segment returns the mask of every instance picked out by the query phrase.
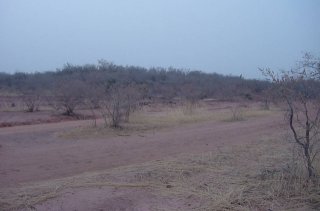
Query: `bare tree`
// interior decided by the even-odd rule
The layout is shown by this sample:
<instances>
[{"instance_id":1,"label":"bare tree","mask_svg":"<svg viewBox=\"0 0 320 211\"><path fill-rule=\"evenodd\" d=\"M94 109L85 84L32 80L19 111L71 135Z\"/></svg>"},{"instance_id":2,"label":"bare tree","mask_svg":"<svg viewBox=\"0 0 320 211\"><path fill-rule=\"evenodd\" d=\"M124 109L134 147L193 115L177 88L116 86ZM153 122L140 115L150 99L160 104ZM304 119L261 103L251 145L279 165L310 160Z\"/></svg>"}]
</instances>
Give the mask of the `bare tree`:
<instances>
[{"instance_id":1,"label":"bare tree","mask_svg":"<svg viewBox=\"0 0 320 211\"><path fill-rule=\"evenodd\" d=\"M86 94L86 96L84 100L84 104L89 108L93 119L93 126L96 127L97 125L97 116L96 111L99 107L99 103L100 97L99 93L101 93L94 87L88 87L88 89L85 94Z\"/></svg>"},{"instance_id":2,"label":"bare tree","mask_svg":"<svg viewBox=\"0 0 320 211\"><path fill-rule=\"evenodd\" d=\"M86 88L85 84L81 81L79 80L73 79L71 80L60 80L56 85L54 90L53 91L53 98L50 98L50 105L56 109L57 110L62 110L64 115L66 115L70 116L74 115L74 111L78 106L82 104L84 100L84 96L86 92Z\"/></svg>"},{"instance_id":3,"label":"bare tree","mask_svg":"<svg viewBox=\"0 0 320 211\"><path fill-rule=\"evenodd\" d=\"M122 122L129 121L129 116L137 107L140 94L139 95L139 90L132 85L124 86L115 84L107 89L104 99L100 100L100 110L103 118L105 122L105 125L109 125L110 127L117 128L121 127L120 125Z\"/></svg>"},{"instance_id":4,"label":"bare tree","mask_svg":"<svg viewBox=\"0 0 320 211\"><path fill-rule=\"evenodd\" d=\"M302 60L298 62L298 65L299 69L304 69L302 70L309 72L308 77L313 77L311 78L320 80L320 58L315 57L315 56L309 53L305 53Z\"/></svg>"},{"instance_id":5,"label":"bare tree","mask_svg":"<svg viewBox=\"0 0 320 211\"><path fill-rule=\"evenodd\" d=\"M131 114L140 108L139 105L139 101L141 100L142 96L142 92L141 88L136 85L131 84L124 89L125 93L125 99L124 112L125 112L124 116L124 120L125 122L129 122Z\"/></svg>"},{"instance_id":6,"label":"bare tree","mask_svg":"<svg viewBox=\"0 0 320 211\"><path fill-rule=\"evenodd\" d=\"M34 112L39 110L41 99L42 94L43 96L43 92L41 87L42 86L38 84L38 81L35 75L24 75L24 78L22 79L17 87L17 89L20 95L21 95L21 99L24 107L25 107L25 111L30 112Z\"/></svg>"},{"instance_id":7,"label":"bare tree","mask_svg":"<svg viewBox=\"0 0 320 211\"><path fill-rule=\"evenodd\" d=\"M294 70L288 71L282 71L280 75L268 69L261 69L262 73L270 79L271 79L277 89L278 98L283 99L287 106L286 115L287 122L292 134L294 141L301 150L306 164L309 178L315 178L316 172L313 164L320 151L319 145L320 141L320 82L318 77L313 70L315 69L304 68L308 64L308 60L304 60L304 66L301 66ZM310 64L311 67L315 66L319 67L319 59L317 64Z\"/></svg>"},{"instance_id":8,"label":"bare tree","mask_svg":"<svg viewBox=\"0 0 320 211\"><path fill-rule=\"evenodd\" d=\"M22 96L22 100L27 112L32 112L39 111L40 104L41 100L41 98L40 94L36 93L24 93Z\"/></svg>"}]
</instances>

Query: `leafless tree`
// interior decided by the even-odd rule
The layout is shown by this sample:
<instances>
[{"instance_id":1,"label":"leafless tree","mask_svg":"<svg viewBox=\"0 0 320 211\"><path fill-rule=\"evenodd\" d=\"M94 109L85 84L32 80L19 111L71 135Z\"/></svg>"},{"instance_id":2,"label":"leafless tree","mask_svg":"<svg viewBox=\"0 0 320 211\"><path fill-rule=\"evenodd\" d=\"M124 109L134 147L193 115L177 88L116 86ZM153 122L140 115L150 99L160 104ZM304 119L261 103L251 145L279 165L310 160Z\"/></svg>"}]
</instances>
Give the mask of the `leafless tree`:
<instances>
[{"instance_id":1,"label":"leafless tree","mask_svg":"<svg viewBox=\"0 0 320 211\"><path fill-rule=\"evenodd\" d=\"M34 112L39 110L42 94L43 96L43 90L41 89L41 85L38 84L38 81L35 75L31 75L21 74L21 77L19 77L20 80L16 87L19 95L21 96L21 100L25 109L25 111L30 112Z\"/></svg>"},{"instance_id":2,"label":"leafless tree","mask_svg":"<svg viewBox=\"0 0 320 211\"><path fill-rule=\"evenodd\" d=\"M100 84L92 84L90 85L86 85L85 95L84 99L84 103L90 110L93 120L93 126L96 127L97 125L97 118L99 117L98 112L101 108L102 104L105 105L105 101L106 103L107 101L105 94L105 86L104 86Z\"/></svg>"},{"instance_id":3,"label":"leafless tree","mask_svg":"<svg viewBox=\"0 0 320 211\"><path fill-rule=\"evenodd\" d=\"M74 115L74 111L77 107L83 103L84 99L84 95L86 92L86 87L85 85L82 81L74 79L72 80L62 80L58 81L53 92L53 98L50 98L50 105L56 109L57 110L62 110L64 115L66 115L70 116Z\"/></svg>"},{"instance_id":4,"label":"leafless tree","mask_svg":"<svg viewBox=\"0 0 320 211\"><path fill-rule=\"evenodd\" d=\"M39 111L40 104L41 100L41 95L37 93L24 93L22 96L22 100L27 112L32 112Z\"/></svg>"},{"instance_id":5,"label":"leafless tree","mask_svg":"<svg viewBox=\"0 0 320 211\"><path fill-rule=\"evenodd\" d=\"M129 122L131 114L140 108L139 103L142 98L142 94L143 90L139 87L136 85L131 84L124 89L125 93L125 99L126 97L124 108L125 115L124 113L124 120L125 122Z\"/></svg>"},{"instance_id":6,"label":"leafless tree","mask_svg":"<svg viewBox=\"0 0 320 211\"><path fill-rule=\"evenodd\" d=\"M132 85L125 85L127 86L119 85L113 85L107 89L104 99L100 100L100 108L101 114L105 122L105 125L109 125L111 127L115 128L119 128L122 122L129 121L129 117L132 112L137 108L138 104L139 97L140 95L139 90Z\"/></svg>"},{"instance_id":7,"label":"leafless tree","mask_svg":"<svg viewBox=\"0 0 320 211\"><path fill-rule=\"evenodd\" d=\"M278 97L283 100L287 104L286 116L287 122L292 134L295 144L301 149L307 168L309 178L315 178L316 172L313 164L317 156L320 152L319 143L320 145L320 82L318 76L313 69L305 68L307 66L314 66L319 67L319 59L317 64L312 63L308 64L309 60L304 60L304 65L297 68L297 69L289 71L283 71L279 74L269 69L261 69L262 73L272 81L277 90Z\"/></svg>"},{"instance_id":8,"label":"leafless tree","mask_svg":"<svg viewBox=\"0 0 320 211\"><path fill-rule=\"evenodd\" d=\"M312 77L311 78L320 80L320 58L315 57L315 56L310 53L305 53L302 60L298 62L298 69L302 69L307 72L308 72L308 77Z\"/></svg>"}]
</instances>

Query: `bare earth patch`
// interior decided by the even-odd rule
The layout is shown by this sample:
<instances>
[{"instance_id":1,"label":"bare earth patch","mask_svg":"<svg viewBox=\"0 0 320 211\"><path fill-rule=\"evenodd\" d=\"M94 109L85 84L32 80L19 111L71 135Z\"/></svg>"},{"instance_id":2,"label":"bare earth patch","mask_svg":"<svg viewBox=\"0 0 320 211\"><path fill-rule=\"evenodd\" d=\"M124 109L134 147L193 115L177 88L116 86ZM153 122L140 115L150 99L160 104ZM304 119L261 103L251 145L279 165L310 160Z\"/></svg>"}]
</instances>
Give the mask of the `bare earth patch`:
<instances>
[{"instance_id":1,"label":"bare earth patch","mask_svg":"<svg viewBox=\"0 0 320 211\"><path fill-rule=\"evenodd\" d=\"M319 192L313 191L311 195L298 194L294 197L284 197L277 188L278 184L274 182L267 172L280 172L288 162L290 151L281 140L283 128L282 117L275 112L261 114L258 110L248 113L244 121L224 121L226 117L223 109L218 116L207 117L184 117L183 122L179 116L168 120L170 127L163 125L165 120L151 127L149 123L138 132L126 131L119 133L108 132L107 135L96 130L87 129L90 121L56 123L33 126L25 126L0 129L0 158L2 162L0 166L1 208L5 210L17 209L22 210L143 210L289 210L315 210L320 207ZM146 117L133 118L132 128L141 127L140 120ZM81 135L81 131L98 133L94 136ZM161 116L151 120L165 118Z\"/></svg>"}]
</instances>

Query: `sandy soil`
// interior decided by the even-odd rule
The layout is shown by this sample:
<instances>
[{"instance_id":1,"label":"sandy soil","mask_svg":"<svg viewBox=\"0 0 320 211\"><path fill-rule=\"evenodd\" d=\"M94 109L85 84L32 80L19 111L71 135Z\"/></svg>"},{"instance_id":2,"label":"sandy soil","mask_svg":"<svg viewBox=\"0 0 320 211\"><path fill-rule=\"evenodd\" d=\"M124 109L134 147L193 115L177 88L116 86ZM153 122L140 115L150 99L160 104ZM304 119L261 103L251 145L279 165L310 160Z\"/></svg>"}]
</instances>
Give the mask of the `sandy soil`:
<instances>
[{"instance_id":1,"label":"sandy soil","mask_svg":"<svg viewBox=\"0 0 320 211\"><path fill-rule=\"evenodd\" d=\"M212 121L179 126L169 129L132 134L127 136L118 136L103 138L84 139L80 138L66 139L61 137L61 133L77 127L89 125L91 121L74 121L36 125L19 126L7 128L0 128L0 176L0 188L22 187L26 184L63 178L89 172L109 169L164 159L177 157L185 154L209 152L226 145L240 145L270 134L277 133L281 130L281 115L271 115L262 117L251 118L245 121L231 122ZM158 198L153 195L151 189L121 189L109 187L101 187L99 188L81 188L63 191L61 195L44 203L36 205L36 210L154 210L152 204L157 203L157 210L170 210L173 206L177 210L188 210L188 205L182 205L178 199L173 199L163 196Z\"/></svg>"},{"instance_id":2,"label":"sandy soil","mask_svg":"<svg viewBox=\"0 0 320 211\"><path fill-rule=\"evenodd\" d=\"M193 153L209 151L215 148L226 144L239 143L258 138L263 135L276 132L279 128L275 121L279 120L274 116L262 118L257 118L249 121L237 122L208 122L189 125L165 131L152 133L150 132L143 134L96 139L82 139L66 140L58 137L58 131L65 130L84 124L90 124L84 121L67 122L7 128L0 129L0 139L1 149L0 157L1 161L0 172L1 176L0 181L0 187L6 187L20 183L43 180L59 178L73 175L88 171L93 171L117 167L117 166L134 164L163 158L169 156L176 156L182 153Z\"/></svg>"}]
</instances>

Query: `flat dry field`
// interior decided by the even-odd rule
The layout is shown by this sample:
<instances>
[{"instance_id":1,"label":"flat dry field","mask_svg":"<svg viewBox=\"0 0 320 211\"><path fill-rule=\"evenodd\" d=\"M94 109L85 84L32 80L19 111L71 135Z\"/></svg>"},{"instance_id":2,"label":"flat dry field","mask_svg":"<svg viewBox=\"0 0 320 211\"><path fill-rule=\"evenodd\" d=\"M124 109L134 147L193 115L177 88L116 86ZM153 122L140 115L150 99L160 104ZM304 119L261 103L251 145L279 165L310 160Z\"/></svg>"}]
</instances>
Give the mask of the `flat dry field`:
<instances>
[{"instance_id":1,"label":"flat dry field","mask_svg":"<svg viewBox=\"0 0 320 211\"><path fill-rule=\"evenodd\" d=\"M230 103L216 103L216 104L195 109L192 113L186 112L181 108L149 108L135 113L121 131L104 128L100 119L97 127L92 127L92 120L70 121L0 128L0 210L103 210L107 211L126 210L240 210L315 210L320 207L318 196L314 196L312 203L306 202L303 195L287 196L279 189L279 182L274 180L290 159L290 152L286 142L282 141L285 130L283 119L280 111L276 109L265 111L255 104L241 106L241 121L233 121L231 109L235 106Z\"/></svg>"}]
</instances>

